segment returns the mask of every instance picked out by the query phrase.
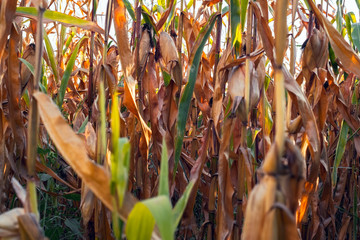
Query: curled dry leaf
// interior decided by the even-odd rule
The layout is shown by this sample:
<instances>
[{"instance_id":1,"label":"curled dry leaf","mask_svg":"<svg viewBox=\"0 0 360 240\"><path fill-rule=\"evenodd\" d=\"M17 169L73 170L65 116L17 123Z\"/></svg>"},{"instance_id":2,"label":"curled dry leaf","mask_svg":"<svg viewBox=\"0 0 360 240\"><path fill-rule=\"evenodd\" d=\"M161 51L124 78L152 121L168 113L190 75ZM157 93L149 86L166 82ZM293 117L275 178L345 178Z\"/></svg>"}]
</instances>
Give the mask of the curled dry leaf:
<instances>
[{"instance_id":1,"label":"curled dry leaf","mask_svg":"<svg viewBox=\"0 0 360 240\"><path fill-rule=\"evenodd\" d=\"M140 151L145 158L147 158L148 154L147 155L149 148L148 148L150 141L150 139L152 132L143 119L139 112L137 105L135 101L136 97L135 92L135 80L131 77L133 76L128 76L125 81L124 84L125 91L124 100L123 104L128 108L130 112L134 114L136 118L140 121L141 128L143 133L142 136L142 143L146 145L140 145Z\"/></svg>"},{"instance_id":2,"label":"curled dry leaf","mask_svg":"<svg viewBox=\"0 0 360 240\"><path fill-rule=\"evenodd\" d=\"M37 160L35 164L36 170L36 171L41 172L42 172L46 173L52 177L56 180L72 189L76 190L76 184L72 185L68 182L62 179L50 168L49 168L38 161Z\"/></svg>"}]
</instances>

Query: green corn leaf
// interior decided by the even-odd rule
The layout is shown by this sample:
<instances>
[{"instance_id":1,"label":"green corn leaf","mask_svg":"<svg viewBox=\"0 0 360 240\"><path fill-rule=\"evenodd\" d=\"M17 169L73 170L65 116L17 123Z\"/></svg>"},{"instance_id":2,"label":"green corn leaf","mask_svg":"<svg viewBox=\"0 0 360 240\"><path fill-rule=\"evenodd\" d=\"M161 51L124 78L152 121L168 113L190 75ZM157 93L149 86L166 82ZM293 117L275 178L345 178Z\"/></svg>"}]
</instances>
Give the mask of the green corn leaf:
<instances>
[{"instance_id":1,"label":"green corn leaf","mask_svg":"<svg viewBox=\"0 0 360 240\"><path fill-rule=\"evenodd\" d=\"M135 21L136 20L135 16L135 12L133 7L129 1L127 0L123 0L125 7L127 10L133 21Z\"/></svg>"},{"instance_id":2,"label":"green corn leaf","mask_svg":"<svg viewBox=\"0 0 360 240\"><path fill-rule=\"evenodd\" d=\"M179 107L177 127L177 134L175 142L175 163L173 173L174 178L176 174L177 167L180 157L185 130L186 120L187 120L190 104L192 97L197 76L200 61L205 44L210 35L216 19L218 15L213 15L210 19L209 24L202 29L200 33L204 31L206 32L196 52L193 60L191 66L188 82L185 87L183 94L180 101Z\"/></svg>"},{"instance_id":3,"label":"green corn leaf","mask_svg":"<svg viewBox=\"0 0 360 240\"><path fill-rule=\"evenodd\" d=\"M34 67L26 60L22 58L19 58L20 61L25 64L25 66L29 69L33 76L34 74Z\"/></svg>"},{"instance_id":4,"label":"green corn leaf","mask_svg":"<svg viewBox=\"0 0 360 240\"><path fill-rule=\"evenodd\" d=\"M29 69L33 76L34 76L34 67L26 60L22 58L19 58L20 61L24 63L27 68ZM39 87L42 92L47 93L46 89L42 83L40 81L39 83Z\"/></svg>"},{"instance_id":5,"label":"green corn leaf","mask_svg":"<svg viewBox=\"0 0 360 240\"><path fill-rule=\"evenodd\" d=\"M67 28L63 25L61 25L60 36L60 45L62 50L62 46L64 45L66 32Z\"/></svg>"},{"instance_id":6,"label":"green corn leaf","mask_svg":"<svg viewBox=\"0 0 360 240\"><path fill-rule=\"evenodd\" d=\"M166 144L165 140L163 138L162 146L161 165L160 172L160 176L159 187L158 196L163 195L169 197L169 193L168 172L168 156Z\"/></svg>"},{"instance_id":7,"label":"green corn leaf","mask_svg":"<svg viewBox=\"0 0 360 240\"><path fill-rule=\"evenodd\" d=\"M46 50L49 58L51 67L56 83L58 83L59 79L58 73L57 69L58 65L54 55L54 51L52 46L50 42L50 40L44 28L43 33L44 31L44 37Z\"/></svg>"},{"instance_id":8,"label":"green corn leaf","mask_svg":"<svg viewBox=\"0 0 360 240\"><path fill-rule=\"evenodd\" d=\"M65 43L65 46L63 47L62 54L64 55L70 45L71 42L73 37L75 36L75 31L73 28L70 34Z\"/></svg>"},{"instance_id":9,"label":"green corn leaf","mask_svg":"<svg viewBox=\"0 0 360 240\"><path fill-rule=\"evenodd\" d=\"M246 21L246 16L248 5L249 0L242 0L240 1L241 6L240 11L241 9L240 15L241 31L242 33L244 30L244 29Z\"/></svg>"},{"instance_id":10,"label":"green corn leaf","mask_svg":"<svg viewBox=\"0 0 360 240\"><path fill-rule=\"evenodd\" d=\"M179 223L186 206L191 193L191 191L195 183L195 181L190 181L185 190L182 196L178 201L175 206L173 210L173 223L175 230L176 228L176 227Z\"/></svg>"},{"instance_id":11,"label":"green corn leaf","mask_svg":"<svg viewBox=\"0 0 360 240\"><path fill-rule=\"evenodd\" d=\"M191 8L194 3L194 0L190 0L188 4L186 6L186 10L184 11L186 11Z\"/></svg>"},{"instance_id":12,"label":"green corn leaf","mask_svg":"<svg viewBox=\"0 0 360 240\"><path fill-rule=\"evenodd\" d=\"M128 178L128 174L130 157L130 144L127 138L120 138L118 142L118 146L119 150L117 158L118 158L119 162L117 168L117 180L116 178L117 184L117 191L119 199L119 204L121 208L123 201L127 187Z\"/></svg>"},{"instance_id":13,"label":"green corn leaf","mask_svg":"<svg viewBox=\"0 0 360 240\"><path fill-rule=\"evenodd\" d=\"M59 107L61 108L64 99L65 93L71 73L75 64L75 61L77 57L79 49L83 40L89 37L84 36L84 37L80 39L75 48L69 60L63 75L63 77L61 81L61 84L58 97L58 101L57 102Z\"/></svg>"},{"instance_id":14,"label":"green corn leaf","mask_svg":"<svg viewBox=\"0 0 360 240\"><path fill-rule=\"evenodd\" d=\"M241 14L240 1L238 0L230 0L230 21L231 21L230 25L231 29L231 33L232 45L235 46L240 47L241 41L241 37L243 26L241 26L240 19L242 15Z\"/></svg>"},{"instance_id":15,"label":"green corn leaf","mask_svg":"<svg viewBox=\"0 0 360 240\"><path fill-rule=\"evenodd\" d=\"M127 239L132 240L136 240L140 239L145 240L150 240L155 223L155 220L147 206L141 202L138 202L130 213L126 224L126 235Z\"/></svg>"},{"instance_id":16,"label":"green corn leaf","mask_svg":"<svg viewBox=\"0 0 360 240\"><path fill-rule=\"evenodd\" d=\"M155 220L156 224L159 229L161 236L163 240L173 240L174 238L174 234L176 229L176 225L175 228L172 221L171 221L173 218L172 209L170 201L166 196L162 195L154 198L148 199L142 202L149 209L153 216Z\"/></svg>"},{"instance_id":17,"label":"green corn leaf","mask_svg":"<svg viewBox=\"0 0 360 240\"><path fill-rule=\"evenodd\" d=\"M341 9L342 7L339 0L338 2L337 0L337 6L336 19L335 17L337 29L341 34L342 24L342 9Z\"/></svg>"},{"instance_id":18,"label":"green corn leaf","mask_svg":"<svg viewBox=\"0 0 360 240\"><path fill-rule=\"evenodd\" d=\"M82 124L79 129L77 133L80 134L80 133L84 133L85 131L86 126L88 122L88 116L87 116Z\"/></svg>"},{"instance_id":19,"label":"green corn leaf","mask_svg":"<svg viewBox=\"0 0 360 240\"><path fill-rule=\"evenodd\" d=\"M353 43L359 51L360 49L360 23L355 23L351 25L351 36Z\"/></svg>"},{"instance_id":20,"label":"green corn leaf","mask_svg":"<svg viewBox=\"0 0 360 240\"><path fill-rule=\"evenodd\" d=\"M355 2L359 10L360 10L360 0L355 0Z\"/></svg>"},{"instance_id":21,"label":"green corn leaf","mask_svg":"<svg viewBox=\"0 0 360 240\"><path fill-rule=\"evenodd\" d=\"M338 168L342 159L343 155L344 154L347 141L347 137L349 129L349 127L347 123L343 120L341 126L341 128L339 138L336 149L334 164L332 174L332 183L333 187L335 187L337 182L337 176Z\"/></svg>"}]
</instances>

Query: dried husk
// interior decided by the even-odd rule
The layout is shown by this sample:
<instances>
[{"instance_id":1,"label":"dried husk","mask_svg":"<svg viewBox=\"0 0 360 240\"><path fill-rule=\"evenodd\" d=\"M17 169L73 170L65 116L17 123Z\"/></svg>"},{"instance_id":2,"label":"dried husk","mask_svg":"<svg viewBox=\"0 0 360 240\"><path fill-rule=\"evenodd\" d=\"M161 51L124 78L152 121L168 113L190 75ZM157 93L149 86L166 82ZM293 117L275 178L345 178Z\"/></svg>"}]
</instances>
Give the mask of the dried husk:
<instances>
[{"instance_id":1,"label":"dried husk","mask_svg":"<svg viewBox=\"0 0 360 240\"><path fill-rule=\"evenodd\" d=\"M305 162L297 146L296 146L288 140L285 143L286 152L285 157L281 159L281 165L277 168L275 172L270 173L264 168L264 175L259 183L250 194L246 209L242 239L250 240L265 239L299 239L298 233L295 220L295 213L298 207L298 201L300 198L305 180L305 173L306 171ZM269 158L277 157L275 153L279 152L275 150L276 145L274 144L268 153L265 161L269 161Z\"/></svg>"},{"instance_id":2,"label":"dried husk","mask_svg":"<svg viewBox=\"0 0 360 240\"><path fill-rule=\"evenodd\" d=\"M147 29L144 29L142 32L140 41L139 50L139 66L141 70L142 71L145 66L151 47L150 42L150 35Z\"/></svg>"},{"instance_id":3,"label":"dried husk","mask_svg":"<svg viewBox=\"0 0 360 240\"><path fill-rule=\"evenodd\" d=\"M314 28L310 37L307 42L303 52L302 59L302 65L305 78L309 81L310 79L310 75L315 69L320 68L325 68L327 63L329 54L328 51L328 39L325 33L322 29L318 30L319 29Z\"/></svg>"},{"instance_id":4,"label":"dried husk","mask_svg":"<svg viewBox=\"0 0 360 240\"><path fill-rule=\"evenodd\" d=\"M169 71L175 66L179 59L177 49L175 44L171 36L166 32L162 32L160 33L159 42L161 55Z\"/></svg>"},{"instance_id":5,"label":"dried husk","mask_svg":"<svg viewBox=\"0 0 360 240\"><path fill-rule=\"evenodd\" d=\"M233 108L234 112L238 107L239 114L240 112L240 117L243 122L246 122L247 116L245 106L245 78L246 72L245 63L239 66L234 68L230 71L229 76L228 91L230 96L233 101ZM257 106L260 98L260 91L264 84L265 76L265 57L261 57L255 65L253 61L249 61L250 67L249 66L250 72L250 110Z\"/></svg>"},{"instance_id":6,"label":"dried husk","mask_svg":"<svg viewBox=\"0 0 360 240\"><path fill-rule=\"evenodd\" d=\"M14 208L0 215L0 238L14 237L19 236L19 229L18 216L25 214L25 210L22 208Z\"/></svg>"}]
</instances>

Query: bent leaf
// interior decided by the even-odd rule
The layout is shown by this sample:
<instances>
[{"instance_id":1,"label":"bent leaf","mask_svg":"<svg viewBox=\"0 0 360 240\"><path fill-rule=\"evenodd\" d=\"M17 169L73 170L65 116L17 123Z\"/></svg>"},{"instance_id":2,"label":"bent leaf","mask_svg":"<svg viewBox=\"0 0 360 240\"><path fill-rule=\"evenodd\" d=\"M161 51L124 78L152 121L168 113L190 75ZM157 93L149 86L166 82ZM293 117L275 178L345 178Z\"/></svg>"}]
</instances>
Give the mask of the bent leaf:
<instances>
[{"instance_id":1,"label":"bent leaf","mask_svg":"<svg viewBox=\"0 0 360 240\"><path fill-rule=\"evenodd\" d=\"M47 20L59 22L67 26L74 26L82 28L91 31L97 32L101 34L104 34L104 30L101 28L94 22L89 21L68 15L68 14L58 12L49 10L44 11L44 20ZM37 9L34 7L17 7L16 11L16 15L33 19L37 20L38 13Z\"/></svg>"},{"instance_id":2,"label":"bent leaf","mask_svg":"<svg viewBox=\"0 0 360 240\"><path fill-rule=\"evenodd\" d=\"M57 67L58 65L56 59L54 55L54 51L50 42L50 40L45 30L44 31L44 37L46 49L50 62L51 68L56 82L58 82L58 74Z\"/></svg>"}]
</instances>

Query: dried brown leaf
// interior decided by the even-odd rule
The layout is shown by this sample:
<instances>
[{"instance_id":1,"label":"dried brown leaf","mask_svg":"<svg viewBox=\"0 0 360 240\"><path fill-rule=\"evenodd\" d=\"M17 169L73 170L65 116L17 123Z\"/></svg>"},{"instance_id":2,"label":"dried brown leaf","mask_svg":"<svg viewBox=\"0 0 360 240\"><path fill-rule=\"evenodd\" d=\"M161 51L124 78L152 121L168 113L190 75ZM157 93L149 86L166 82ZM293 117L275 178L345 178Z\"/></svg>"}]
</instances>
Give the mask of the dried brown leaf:
<instances>
[{"instance_id":1,"label":"dried brown leaf","mask_svg":"<svg viewBox=\"0 0 360 240\"><path fill-rule=\"evenodd\" d=\"M172 9L174 2L174 0L171 0L170 3L170 4L168 8L162 15L156 26L156 30L159 31L165 23Z\"/></svg>"},{"instance_id":2,"label":"dried brown leaf","mask_svg":"<svg viewBox=\"0 0 360 240\"><path fill-rule=\"evenodd\" d=\"M142 141L144 145L140 145L140 153L141 151L143 157L147 158L148 154L150 139L152 133L150 128L147 125L140 114L137 106L135 100L135 80L131 77L133 76L128 76L125 81L124 84L125 91L123 104L128 108L131 113L133 113L140 123L142 132Z\"/></svg>"},{"instance_id":3,"label":"dried brown leaf","mask_svg":"<svg viewBox=\"0 0 360 240\"><path fill-rule=\"evenodd\" d=\"M219 161L218 172L219 176L218 178L219 190L218 188L219 193L217 215L217 232L218 236L217 239L228 239L230 236L232 231L234 218L233 215L232 198L234 191L233 187L231 183L229 161L229 149L230 139L233 132L235 118L230 118L230 117L225 120L224 128L224 134L221 140L219 154Z\"/></svg>"},{"instance_id":4,"label":"dried brown leaf","mask_svg":"<svg viewBox=\"0 0 360 240\"><path fill-rule=\"evenodd\" d=\"M44 236L44 235L43 231L39 223L35 214L29 213L30 214L26 214L18 216L19 228L21 239L38 240L42 240L49 239Z\"/></svg>"},{"instance_id":5,"label":"dried brown leaf","mask_svg":"<svg viewBox=\"0 0 360 240\"><path fill-rule=\"evenodd\" d=\"M113 209L112 199L110 192L110 177L108 171L101 166L96 164L88 158L84 145L81 139L74 133L72 129L64 119L61 114L57 106L52 101L50 97L43 93L39 92L35 92L33 95L37 102L39 110L39 114L51 138L59 151L67 162L82 179L99 199L111 210ZM126 219L136 201L130 194L126 194L124 200L123 208L119 212L120 217L124 220Z\"/></svg>"},{"instance_id":6,"label":"dried brown leaf","mask_svg":"<svg viewBox=\"0 0 360 240\"><path fill-rule=\"evenodd\" d=\"M120 57L122 68L125 73L126 76L129 76L133 67L134 63L133 64L133 59L129 44L128 37L127 23L126 16L126 9L123 1L121 0L115 0L114 3L114 13L113 11L115 31L117 40L118 49Z\"/></svg>"},{"instance_id":7,"label":"dried brown leaf","mask_svg":"<svg viewBox=\"0 0 360 240\"><path fill-rule=\"evenodd\" d=\"M15 16L17 1L9 0L2 0L0 4L0 22L4 24L0 24L0 59L2 59L3 53L5 49L6 43L8 39L8 34L9 36L12 26L13 28L12 22Z\"/></svg>"},{"instance_id":8,"label":"dried brown leaf","mask_svg":"<svg viewBox=\"0 0 360 240\"><path fill-rule=\"evenodd\" d=\"M84 184L82 184L81 195L81 202L80 206L81 210L81 214L83 219L83 223L86 227L93 214L95 205L96 198L92 191L89 188L89 187Z\"/></svg>"},{"instance_id":9,"label":"dried brown leaf","mask_svg":"<svg viewBox=\"0 0 360 240\"><path fill-rule=\"evenodd\" d=\"M11 33L9 41L8 51L7 68L7 76L5 76L5 80L7 91L9 104L9 108L10 124L14 135L14 139L16 144L16 154L21 159L24 153L25 145L25 132L23 120L20 107L21 91L21 84L19 76L19 62L17 54L18 54L18 45L20 40L20 36L13 25L11 29Z\"/></svg>"}]
</instances>

